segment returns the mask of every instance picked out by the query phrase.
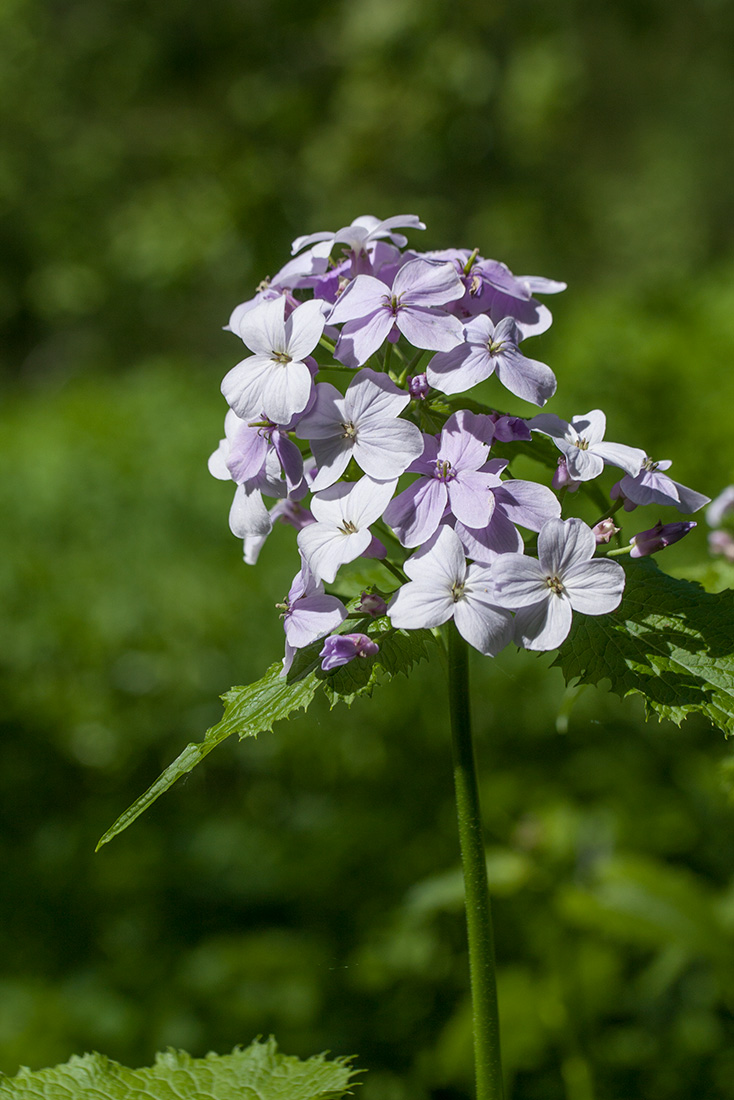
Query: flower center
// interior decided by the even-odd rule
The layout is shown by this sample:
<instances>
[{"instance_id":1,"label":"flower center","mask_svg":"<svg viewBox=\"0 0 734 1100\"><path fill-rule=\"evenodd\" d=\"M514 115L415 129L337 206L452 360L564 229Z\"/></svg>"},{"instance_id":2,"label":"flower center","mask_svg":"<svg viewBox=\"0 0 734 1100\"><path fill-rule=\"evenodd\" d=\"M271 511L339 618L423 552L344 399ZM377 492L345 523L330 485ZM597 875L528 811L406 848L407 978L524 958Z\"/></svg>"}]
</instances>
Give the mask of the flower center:
<instances>
[{"instance_id":1,"label":"flower center","mask_svg":"<svg viewBox=\"0 0 734 1100\"><path fill-rule=\"evenodd\" d=\"M456 603L464 597L464 592L465 586L464 582L455 581L452 585L451 590L451 597L453 602Z\"/></svg>"},{"instance_id":2,"label":"flower center","mask_svg":"<svg viewBox=\"0 0 734 1100\"><path fill-rule=\"evenodd\" d=\"M439 480L445 482L453 480L457 477L457 472L453 469L450 461L437 459L434 473L434 477Z\"/></svg>"},{"instance_id":3,"label":"flower center","mask_svg":"<svg viewBox=\"0 0 734 1100\"><path fill-rule=\"evenodd\" d=\"M282 365L286 365L292 361L292 357L290 357L287 353L283 352L273 352L272 356L272 360Z\"/></svg>"},{"instance_id":4,"label":"flower center","mask_svg":"<svg viewBox=\"0 0 734 1100\"><path fill-rule=\"evenodd\" d=\"M343 437L353 440L356 440L357 434L357 428L351 420L342 424L343 432Z\"/></svg>"},{"instance_id":5,"label":"flower center","mask_svg":"<svg viewBox=\"0 0 734 1100\"><path fill-rule=\"evenodd\" d=\"M495 343L491 339L488 343L488 351L491 356L495 356L499 355L502 351L504 347L504 343L501 341Z\"/></svg>"},{"instance_id":6,"label":"flower center","mask_svg":"<svg viewBox=\"0 0 734 1100\"><path fill-rule=\"evenodd\" d=\"M397 295L394 294L390 295L384 295L383 300L393 316L397 316L399 309L402 308L401 303L402 295Z\"/></svg>"},{"instance_id":7,"label":"flower center","mask_svg":"<svg viewBox=\"0 0 734 1100\"><path fill-rule=\"evenodd\" d=\"M342 525L337 528L342 533L346 535L356 533L358 532L358 529L353 522L349 520L345 520Z\"/></svg>"},{"instance_id":8,"label":"flower center","mask_svg":"<svg viewBox=\"0 0 734 1100\"><path fill-rule=\"evenodd\" d=\"M559 577L554 575L546 577L546 584L553 593L560 596L565 590L563 585Z\"/></svg>"},{"instance_id":9,"label":"flower center","mask_svg":"<svg viewBox=\"0 0 734 1100\"><path fill-rule=\"evenodd\" d=\"M648 457L646 457L642 465L643 469L644 469L650 472L653 472L658 469L659 463L654 461Z\"/></svg>"}]
</instances>

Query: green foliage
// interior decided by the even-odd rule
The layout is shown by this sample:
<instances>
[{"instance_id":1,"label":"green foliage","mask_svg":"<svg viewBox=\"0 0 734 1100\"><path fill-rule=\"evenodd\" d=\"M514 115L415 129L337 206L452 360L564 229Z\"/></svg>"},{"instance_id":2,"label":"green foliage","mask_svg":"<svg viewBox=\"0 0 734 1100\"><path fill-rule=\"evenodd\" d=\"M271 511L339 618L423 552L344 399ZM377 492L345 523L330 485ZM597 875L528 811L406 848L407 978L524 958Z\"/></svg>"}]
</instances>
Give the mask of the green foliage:
<instances>
[{"instance_id":1,"label":"green foliage","mask_svg":"<svg viewBox=\"0 0 734 1100\"><path fill-rule=\"evenodd\" d=\"M596 617L576 615L569 637L560 649L554 663L562 668L567 681L596 684L607 678L620 697L634 693L643 695L647 711L679 723L688 715L697 711L728 735L734 731L734 592L707 593L700 585L666 575L650 559L629 564L623 602L615 614Z\"/></svg>"},{"instance_id":2,"label":"green foliage","mask_svg":"<svg viewBox=\"0 0 734 1100\"><path fill-rule=\"evenodd\" d=\"M0 1074L0 1097L4 1100L61 1100L64 1096L78 1100L143 1100L248 1100L343 1100L355 1072L344 1057L328 1062L322 1054L305 1061L278 1053L273 1037L262 1043L256 1040L246 1049L237 1048L229 1055L220 1056L212 1053L197 1059L181 1051L170 1051L157 1055L153 1067L131 1070L98 1054L74 1056L64 1065L33 1072L23 1068L13 1079Z\"/></svg>"}]
</instances>

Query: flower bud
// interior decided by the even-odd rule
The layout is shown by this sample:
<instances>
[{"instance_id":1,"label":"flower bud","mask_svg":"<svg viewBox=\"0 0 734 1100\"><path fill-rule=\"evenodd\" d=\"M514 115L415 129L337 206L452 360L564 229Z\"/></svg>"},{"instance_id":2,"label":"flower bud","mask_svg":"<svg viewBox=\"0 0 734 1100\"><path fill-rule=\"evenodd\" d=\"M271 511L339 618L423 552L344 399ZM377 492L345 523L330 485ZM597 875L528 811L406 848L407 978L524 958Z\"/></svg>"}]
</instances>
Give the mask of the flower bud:
<instances>
[{"instance_id":1,"label":"flower bud","mask_svg":"<svg viewBox=\"0 0 734 1100\"><path fill-rule=\"evenodd\" d=\"M573 479L568 472L566 458L562 455L558 460L557 467L552 479L551 486L557 491L562 489L566 489L570 492L574 492L578 489L580 482Z\"/></svg>"},{"instance_id":2,"label":"flower bud","mask_svg":"<svg viewBox=\"0 0 734 1100\"><path fill-rule=\"evenodd\" d=\"M375 617L379 617L387 613L387 603L382 597L375 593L363 591L360 602L356 609L360 613L367 614Z\"/></svg>"},{"instance_id":3,"label":"flower bud","mask_svg":"<svg viewBox=\"0 0 734 1100\"><path fill-rule=\"evenodd\" d=\"M411 397L415 400L424 400L431 388L429 384L425 372L414 376L409 375L407 380L408 384L408 389Z\"/></svg>"},{"instance_id":4,"label":"flower bud","mask_svg":"<svg viewBox=\"0 0 734 1100\"><path fill-rule=\"evenodd\" d=\"M686 521L663 524L659 520L654 527L638 534L630 540L632 546L630 556L636 558L647 556L658 551L679 540L697 525L694 521Z\"/></svg>"},{"instance_id":5,"label":"flower bud","mask_svg":"<svg viewBox=\"0 0 734 1100\"><path fill-rule=\"evenodd\" d=\"M352 634L332 635L326 638L324 645L319 655L322 659L321 667L326 672L348 663L356 657L363 658L374 656L379 650L379 645L363 634L356 633Z\"/></svg>"},{"instance_id":6,"label":"flower bud","mask_svg":"<svg viewBox=\"0 0 734 1100\"><path fill-rule=\"evenodd\" d=\"M611 537L621 531L614 523L613 519L608 518L602 520L591 529L595 537L597 545L609 543Z\"/></svg>"}]
</instances>

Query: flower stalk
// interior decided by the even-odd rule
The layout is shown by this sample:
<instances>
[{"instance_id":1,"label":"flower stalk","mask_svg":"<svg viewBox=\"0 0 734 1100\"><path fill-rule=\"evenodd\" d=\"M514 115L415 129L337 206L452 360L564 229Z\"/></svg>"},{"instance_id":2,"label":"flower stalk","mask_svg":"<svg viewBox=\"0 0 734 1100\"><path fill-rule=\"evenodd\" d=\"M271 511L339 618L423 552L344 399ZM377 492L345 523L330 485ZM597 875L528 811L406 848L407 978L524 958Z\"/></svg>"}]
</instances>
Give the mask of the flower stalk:
<instances>
[{"instance_id":1,"label":"flower stalk","mask_svg":"<svg viewBox=\"0 0 734 1100\"><path fill-rule=\"evenodd\" d=\"M482 829L475 756L471 730L467 644L452 621L448 626L448 678L455 792L464 883L472 1000L476 1088L476 1100L504 1100L501 1058L493 928Z\"/></svg>"}]
</instances>

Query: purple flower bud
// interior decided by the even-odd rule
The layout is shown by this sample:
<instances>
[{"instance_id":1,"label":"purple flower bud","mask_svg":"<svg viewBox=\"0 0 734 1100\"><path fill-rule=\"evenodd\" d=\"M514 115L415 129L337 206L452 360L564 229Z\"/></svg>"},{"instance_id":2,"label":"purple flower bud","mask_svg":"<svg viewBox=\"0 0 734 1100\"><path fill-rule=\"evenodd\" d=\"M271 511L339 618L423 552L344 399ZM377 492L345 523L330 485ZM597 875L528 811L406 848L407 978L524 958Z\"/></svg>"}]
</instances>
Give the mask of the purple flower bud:
<instances>
[{"instance_id":1,"label":"purple flower bud","mask_svg":"<svg viewBox=\"0 0 734 1100\"><path fill-rule=\"evenodd\" d=\"M373 617L379 617L387 613L387 603L382 597L375 593L363 591L360 602L356 609L360 613L371 615Z\"/></svg>"},{"instance_id":2,"label":"purple flower bud","mask_svg":"<svg viewBox=\"0 0 734 1100\"><path fill-rule=\"evenodd\" d=\"M570 492L574 492L578 489L580 482L573 479L568 472L566 458L562 455L558 460L557 467L551 482L553 489L557 490L566 489Z\"/></svg>"},{"instance_id":3,"label":"purple flower bud","mask_svg":"<svg viewBox=\"0 0 734 1100\"><path fill-rule=\"evenodd\" d=\"M630 556L636 558L650 555L678 541L698 525L694 522L686 521L663 524L659 520L653 528L640 533L630 540L632 547Z\"/></svg>"},{"instance_id":4,"label":"purple flower bud","mask_svg":"<svg viewBox=\"0 0 734 1100\"><path fill-rule=\"evenodd\" d=\"M412 376L408 376L408 389L412 398L416 400L425 400L430 388L425 373Z\"/></svg>"},{"instance_id":5,"label":"purple flower bud","mask_svg":"<svg viewBox=\"0 0 734 1100\"><path fill-rule=\"evenodd\" d=\"M620 529L616 526L611 518L607 518L596 524L592 529L592 533L594 534L597 544L608 544L612 536L618 533Z\"/></svg>"},{"instance_id":6,"label":"purple flower bud","mask_svg":"<svg viewBox=\"0 0 734 1100\"><path fill-rule=\"evenodd\" d=\"M708 536L708 541L709 549L712 554L720 554L724 556L727 561L734 562L734 537L728 530L722 529L717 529L710 532Z\"/></svg>"},{"instance_id":7,"label":"purple flower bud","mask_svg":"<svg viewBox=\"0 0 734 1100\"><path fill-rule=\"evenodd\" d=\"M531 441L532 435L527 420L521 417L503 415L495 412L489 414L495 425L494 438L501 442L524 441Z\"/></svg>"},{"instance_id":8,"label":"purple flower bud","mask_svg":"<svg viewBox=\"0 0 734 1100\"><path fill-rule=\"evenodd\" d=\"M326 639L323 647L319 655L322 659L321 667L326 672L348 663L356 657L363 658L375 655L379 650L379 646L366 635L358 633L351 634L332 635Z\"/></svg>"}]
</instances>

